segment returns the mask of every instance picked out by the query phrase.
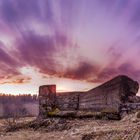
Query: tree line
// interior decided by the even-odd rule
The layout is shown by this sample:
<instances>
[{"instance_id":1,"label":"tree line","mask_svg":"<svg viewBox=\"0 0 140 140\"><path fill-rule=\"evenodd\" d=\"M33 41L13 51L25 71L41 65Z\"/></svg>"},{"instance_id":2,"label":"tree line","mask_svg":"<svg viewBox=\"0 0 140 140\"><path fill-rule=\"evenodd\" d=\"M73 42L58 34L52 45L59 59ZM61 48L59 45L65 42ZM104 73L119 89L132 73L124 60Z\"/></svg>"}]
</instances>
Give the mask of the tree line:
<instances>
[{"instance_id":1,"label":"tree line","mask_svg":"<svg viewBox=\"0 0 140 140\"><path fill-rule=\"evenodd\" d=\"M2 94L1 92L0 97L0 116L1 118L16 117L33 116L37 115L38 109L38 97L35 93L34 95L28 94L10 95L12 94Z\"/></svg>"}]
</instances>

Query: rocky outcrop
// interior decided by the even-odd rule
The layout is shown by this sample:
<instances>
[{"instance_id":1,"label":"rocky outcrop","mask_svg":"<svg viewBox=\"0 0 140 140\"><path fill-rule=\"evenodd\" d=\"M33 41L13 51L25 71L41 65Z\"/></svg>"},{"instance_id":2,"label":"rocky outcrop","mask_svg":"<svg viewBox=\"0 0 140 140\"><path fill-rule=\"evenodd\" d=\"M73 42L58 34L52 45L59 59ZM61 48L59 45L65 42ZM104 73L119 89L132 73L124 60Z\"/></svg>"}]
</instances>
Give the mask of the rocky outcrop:
<instances>
[{"instance_id":1,"label":"rocky outcrop","mask_svg":"<svg viewBox=\"0 0 140 140\"><path fill-rule=\"evenodd\" d=\"M100 112L101 116L103 114L111 114L111 115L115 114L115 117L120 115L123 110L129 108L135 109L139 109L140 105L139 103L140 103L139 97L136 96L137 91L138 93L139 86L138 82L134 81L128 77L126 76L118 76L113 79L97 87L86 92L74 92L56 93L56 87L55 85L51 85L41 86L39 89L39 102L40 106L39 111L40 109L39 117L45 118L49 116L70 116L79 117L79 113L81 118L81 116L85 116L89 113L91 117L92 116L99 114L96 112ZM130 107L128 107L128 103Z\"/></svg>"}]
</instances>

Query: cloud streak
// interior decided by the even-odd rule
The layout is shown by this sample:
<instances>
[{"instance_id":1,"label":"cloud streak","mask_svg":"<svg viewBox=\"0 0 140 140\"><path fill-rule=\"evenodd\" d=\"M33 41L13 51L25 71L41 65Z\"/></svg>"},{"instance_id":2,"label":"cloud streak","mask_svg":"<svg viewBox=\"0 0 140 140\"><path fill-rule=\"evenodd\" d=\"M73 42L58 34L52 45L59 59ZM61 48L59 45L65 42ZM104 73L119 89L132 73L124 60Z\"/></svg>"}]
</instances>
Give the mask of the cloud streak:
<instances>
[{"instance_id":1,"label":"cloud streak","mask_svg":"<svg viewBox=\"0 0 140 140\"><path fill-rule=\"evenodd\" d=\"M85 81L93 83L101 83L119 74L126 74L140 81L140 66L137 61L139 57L139 35L140 37L139 23L140 19L139 14L140 9L138 0L133 1L127 0L116 0L112 1L106 0L89 0L86 4L84 0L71 1L59 0L55 2L50 0L30 0L26 2L22 0L1 0L0 5L0 16L1 20L0 23L0 67L1 65L0 74L1 84L17 83L30 83L30 81L33 77L28 76L28 77L23 74L20 69L24 67L31 67L37 69L42 76L47 75L62 78L66 78L76 80Z\"/></svg>"}]
</instances>

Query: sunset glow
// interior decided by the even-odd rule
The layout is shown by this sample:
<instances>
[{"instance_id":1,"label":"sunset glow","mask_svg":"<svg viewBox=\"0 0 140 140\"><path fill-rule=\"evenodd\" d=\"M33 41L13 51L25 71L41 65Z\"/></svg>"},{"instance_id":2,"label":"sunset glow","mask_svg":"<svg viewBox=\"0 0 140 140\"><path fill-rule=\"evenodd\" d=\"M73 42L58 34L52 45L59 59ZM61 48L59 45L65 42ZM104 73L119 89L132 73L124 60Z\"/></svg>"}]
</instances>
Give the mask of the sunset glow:
<instances>
[{"instance_id":1,"label":"sunset glow","mask_svg":"<svg viewBox=\"0 0 140 140\"><path fill-rule=\"evenodd\" d=\"M140 65L139 61L140 47L140 1L138 0L61 0L31 0L27 1L21 0L1 0L0 3L0 76L0 93L10 93L14 94L25 93L32 93L30 94L38 93L38 88L40 85L55 84L57 85L57 91L77 91L81 90L84 91L94 87L120 74L125 74L140 82Z\"/></svg>"}]
</instances>

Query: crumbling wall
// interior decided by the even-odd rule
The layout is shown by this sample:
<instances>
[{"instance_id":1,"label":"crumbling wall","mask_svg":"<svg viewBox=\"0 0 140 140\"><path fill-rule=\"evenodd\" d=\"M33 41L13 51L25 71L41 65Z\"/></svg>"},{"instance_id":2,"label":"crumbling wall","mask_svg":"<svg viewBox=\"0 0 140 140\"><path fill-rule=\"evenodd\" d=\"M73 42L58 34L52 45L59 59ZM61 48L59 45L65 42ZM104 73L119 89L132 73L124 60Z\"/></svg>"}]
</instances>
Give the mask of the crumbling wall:
<instances>
[{"instance_id":1,"label":"crumbling wall","mask_svg":"<svg viewBox=\"0 0 140 140\"><path fill-rule=\"evenodd\" d=\"M61 93L57 93L57 105L60 110L65 110L63 111L67 110L71 110L72 111L80 109L79 108L79 94L81 93L77 92L65 92Z\"/></svg>"},{"instance_id":2,"label":"crumbling wall","mask_svg":"<svg viewBox=\"0 0 140 140\"><path fill-rule=\"evenodd\" d=\"M138 91L139 85L138 87L138 83L129 78L125 76L119 76L111 80L96 88L89 91L84 94L80 94L79 103L79 110L88 110L99 111L108 109L113 110L119 112L120 106L123 103L128 102L128 97L132 95L135 96Z\"/></svg>"},{"instance_id":3,"label":"crumbling wall","mask_svg":"<svg viewBox=\"0 0 140 140\"><path fill-rule=\"evenodd\" d=\"M120 83L115 82L117 83L113 84L101 86L89 91L85 94L81 94L80 96L79 107L80 110L85 110L100 111L109 107L113 108L117 108L118 111L118 104L120 104L119 91L120 87Z\"/></svg>"},{"instance_id":4,"label":"crumbling wall","mask_svg":"<svg viewBox=\"0 0 140 140\"><path fill-rule=\"evenodd\" d=\"M99 112L110 111L119 113L122 105L123 104L129 103L130 99L130 98L135 97L139 87L138 83L134 81L126 76L119 76L93 89L86 92L74 92L56 93L56 87L55 85L51 85L41 86L39 89L39 116L44 117L45 117L51 113L51 115L55 115L65 111L70 112L68 111L73 111L78 114L77 112ZM56 108L57 109L61 112L54 112Z\"/></svg>"}]
</instances>

